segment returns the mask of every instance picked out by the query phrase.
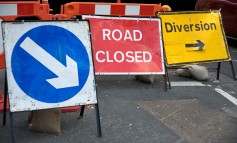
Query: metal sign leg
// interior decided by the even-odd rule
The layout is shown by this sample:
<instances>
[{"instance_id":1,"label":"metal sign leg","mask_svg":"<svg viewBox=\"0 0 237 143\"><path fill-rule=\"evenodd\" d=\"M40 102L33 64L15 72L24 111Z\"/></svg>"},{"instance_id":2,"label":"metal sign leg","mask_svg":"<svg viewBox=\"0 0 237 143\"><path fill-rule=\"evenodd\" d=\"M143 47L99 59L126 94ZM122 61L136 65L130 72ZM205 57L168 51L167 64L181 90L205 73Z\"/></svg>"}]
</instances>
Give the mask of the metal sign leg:
<instances>
[{"instance_id":1,"label":"metal sign leg","mask_svg":"<svg viewBox=\"0 0 237 143\"><path fill-rule=\"evenodd\" d=\"M3 126L6 125L6 119L7 105L7 94L8 90L7 81L7 76L5 72L5 78L4 91L4 101L3 114Z\"/></svg>"},{"instance_id":2,"label":"metal sign leg","mask_svg":"<svg viewBox=\"0 0 237 143\"><path fill-rule=\"evenodd\" d=\"M230 63L233 76L234 80L236 80L236 77L233 64L232 60L228 62L230 62Z\"/></svg>"},{"instance_id":3,"label":"metal sign leg","mask_svg":"<svg viewBox=\"0 0 237 143\"><path fill-rule=\"evenodd\" d=\"M219 76L220 72L221 62L218 62L217 73L217 78L216 76L217 80L219 80Z\"/></svg>"},{"instance_id":4,"label":"metal sign leg","mask_svg":"<svg viewBox=\"0 0 237 143\"><path fill-rule=\"evenodd\" d=\"M100 118L99 107L98 103L96 104L95 105L96 118L97 128L97 133L98 137L102 137L101 129Z\"/></svg>"},{"instance_id":5,"label":"metal sign leg","mask_svg":"<svg viewBox=\"0 0 237 143\"><path fill-rule=\"evenodd\" d=\"M82 105L80 110L80 114L78 118L78 119L83 118L84 110L85 109L85 105Z\"/></svg>"},{"instance_id":6,"label":"metal sign leg","mask_svg":"<svg viewBox=\"0 0 237 143\"><path fill-rule=\"evenodd\" d=\"M171 85L169 76L168 71L168 69L166 65L165 66L165 73L166 79L166 83L165 83L167 87L167 82L168 80L169 89L171 89Z\"/></svg>"},{"instance_id":7,"label":"metal sign leg","mask_svg":"<svg viewBox=\"0 0 237 143\"><path fill-rule=\"evenodd\" d=\"M10 123L11 133L12 143L15 143L15 137L13 123L13 114L14 113L10 112Z\"/></svg>"},{"instance_id":8,"label":"metal sign leg","mask_svg":"<svg viewBox=\"0 0 237 143\"><path fill-rule=\"evenodd\" d=\"M167 92L167 77L166 79L167 75L165 75L167 74L163 75L164 81L164 91Z\"/></svg>"},{"instance_id":9,"label":"metal sign leg","mask_svg":"<svg viewBox=\"0 0 237 143\"><path fill-rule=\"evenodd\" d=\"M166 73L169 86L169 89L171 89L171 85L169 75L167 70L166 69Z\"/></svg>"}]
</instances>

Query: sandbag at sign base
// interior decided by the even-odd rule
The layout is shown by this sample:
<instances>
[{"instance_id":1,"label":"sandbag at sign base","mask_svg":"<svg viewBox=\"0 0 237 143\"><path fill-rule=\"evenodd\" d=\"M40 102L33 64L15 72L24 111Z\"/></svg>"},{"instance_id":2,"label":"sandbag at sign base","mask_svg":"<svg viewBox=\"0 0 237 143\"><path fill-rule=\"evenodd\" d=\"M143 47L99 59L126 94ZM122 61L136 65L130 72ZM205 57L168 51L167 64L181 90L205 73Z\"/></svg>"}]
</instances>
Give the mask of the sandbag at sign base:
<instances>
[{"instance_id":1,"label":"sandbag at sign base","mask_svg":"<svg viewBox=\"0 0 237 143\"><path fill-rule=\"evenodd\" d=\"M135 79L149 84L154 84L155 79L155 75L137 75L136 74Z\"/></svg>"},{"instance_id":2,"label":"sandbag at sign base","mask_svg":"<svg viewBox=\"0 0 237 143\"><path fill-rule=\"evenodd\" d=\"M61 123L61 109L57 108L55 109L49 109L41 110L31 111L28 116L28 120L30 123L30 130L33 131L45 133L55 134L59 134L61 130L60 131Z\"/></svg>"},{"instance_id":3,"label":"sandbag at sign base","mask_svg":"<svg viewBox=\"0 0 237 143\"><path fill-rule=\"evenodd\" d=\"M208 71L206 67L198 65L186 65L188 66L183 66L182 69L175 70L177 71L175 73L180 76L193 78L194 79L202 81L207 80L208 80Z\"/></svg>"}]
</instances>

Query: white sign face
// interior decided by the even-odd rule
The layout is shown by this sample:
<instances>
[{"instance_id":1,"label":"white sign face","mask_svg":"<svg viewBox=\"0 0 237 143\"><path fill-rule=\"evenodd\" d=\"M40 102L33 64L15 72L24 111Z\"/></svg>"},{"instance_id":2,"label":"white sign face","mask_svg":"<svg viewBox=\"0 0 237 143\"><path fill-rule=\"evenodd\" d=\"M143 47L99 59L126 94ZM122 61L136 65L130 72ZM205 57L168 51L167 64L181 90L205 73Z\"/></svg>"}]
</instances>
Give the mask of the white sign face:
<instances>
[{"instance_id":1,"label":"white sign face","mask_svg":"<svg viewBox=\"0 0 237 143\"><path fill-rule=\"evenodd\" d=\"M5 42L4 46L5 50L8 84L10 107L11 112L19 111L34 110L52 108L64 107L97 103L95 84L93 64L92 58L90 32L88 21L50 21L40 22L2 22L4 35L3 37Z\"/></svg>"}]
</instances>

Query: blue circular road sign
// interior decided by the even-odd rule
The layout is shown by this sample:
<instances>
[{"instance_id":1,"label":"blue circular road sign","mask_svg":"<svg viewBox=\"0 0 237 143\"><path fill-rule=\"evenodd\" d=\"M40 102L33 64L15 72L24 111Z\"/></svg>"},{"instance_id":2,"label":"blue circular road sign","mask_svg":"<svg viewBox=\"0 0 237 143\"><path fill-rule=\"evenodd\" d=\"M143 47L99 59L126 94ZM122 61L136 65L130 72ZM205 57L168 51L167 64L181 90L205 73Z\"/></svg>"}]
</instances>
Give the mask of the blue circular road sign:
<instances>
[{"instance_id":1,"label":"blue circular road sign","mask_svg":"<svg viewBox=\"0 0 237 143\"><path fill-rule=\"evenodd\" d=\"M56 103L63 102L75 96L82 89L86 82L88 78L90 69L90 64L88 54L85 47L77 36L76 36L71 32L63 28L58 26L48 25L44 25L32 29L28 31L19 39L14 47L11 58L12 72L14 78L16 82L24 93L29 96L36 100L47 103ZM78 80L78 84L66 86L64 87L65 81L70 83L70 79L71 81ZM75 78L68 78L72 73L76 73ZM59 87L55 86L49 80L54 80L54 83L59 85ZM56 79L61 75L63 75L63 80ZM69 71L69 74L64 76L64 73ZM70 68L75 70L77 71L72 72L71 73Z\"/></svg>"}]
</instances>

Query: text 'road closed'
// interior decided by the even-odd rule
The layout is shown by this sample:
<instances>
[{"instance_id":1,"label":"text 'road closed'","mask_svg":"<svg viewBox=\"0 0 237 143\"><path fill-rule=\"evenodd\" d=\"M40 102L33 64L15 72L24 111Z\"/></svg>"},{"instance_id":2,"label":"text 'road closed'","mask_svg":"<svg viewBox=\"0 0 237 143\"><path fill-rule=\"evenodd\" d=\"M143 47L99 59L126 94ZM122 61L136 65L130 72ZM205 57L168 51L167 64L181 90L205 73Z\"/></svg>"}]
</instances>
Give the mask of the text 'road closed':
<instances>
[{"instance_id":1,"label":"text 'road closed'","mask_svg":"<svg viewBox=\"0 0 237 143\"><path fill-rule=\"evenodd\" d=\"M163 56L163 46L160 35L161 35L161 28L160 19L136 18L117 18L94 16L85 16L90 20L92 37L94 64L95 62L95 70L96 74L120 74L118 73L127 74L139 73L146 74L151 74L149 73L157 74L164 73Z\"/></svg>"}]
</instances>

